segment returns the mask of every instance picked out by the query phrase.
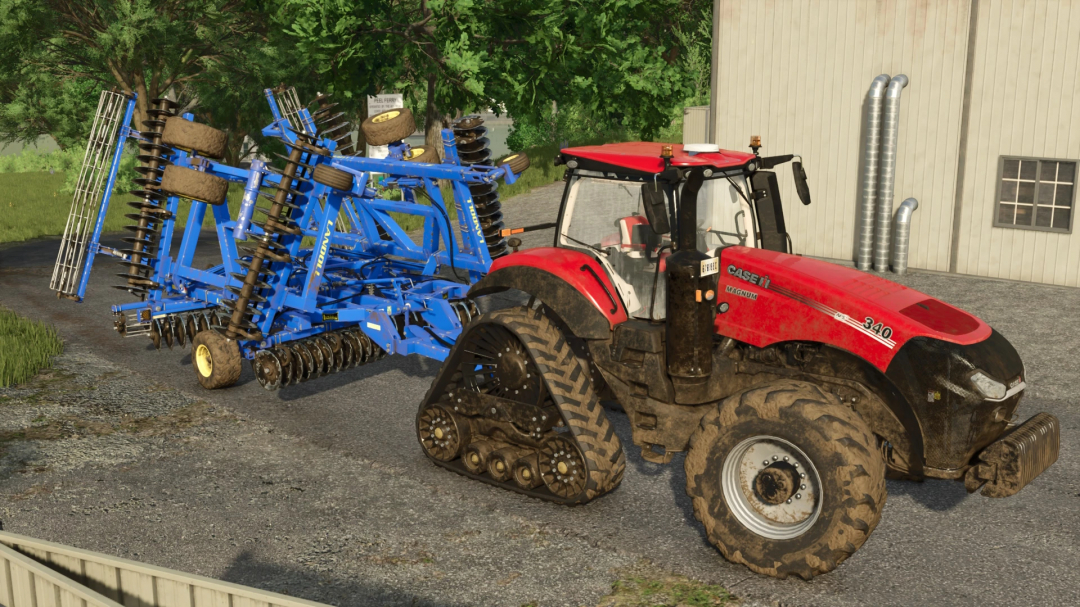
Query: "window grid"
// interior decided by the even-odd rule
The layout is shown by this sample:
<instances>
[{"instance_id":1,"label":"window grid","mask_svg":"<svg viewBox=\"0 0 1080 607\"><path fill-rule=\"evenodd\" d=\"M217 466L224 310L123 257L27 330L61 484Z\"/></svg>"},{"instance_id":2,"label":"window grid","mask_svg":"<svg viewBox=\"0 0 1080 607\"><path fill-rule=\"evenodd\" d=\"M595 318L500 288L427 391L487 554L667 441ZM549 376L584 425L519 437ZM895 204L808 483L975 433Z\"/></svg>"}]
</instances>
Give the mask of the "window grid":
<instances>
[{"instance_id":1,"label":"window grid","mask_svg":"<svg viewBox=\"0 0 1080 607\"><path fill-rule=\"evenodd\" d=\"M993 226L1070 233L1077 173L1077 161L1008 157L1001 157L999 168L998 193Z\"/></svg>"}]
</instances>

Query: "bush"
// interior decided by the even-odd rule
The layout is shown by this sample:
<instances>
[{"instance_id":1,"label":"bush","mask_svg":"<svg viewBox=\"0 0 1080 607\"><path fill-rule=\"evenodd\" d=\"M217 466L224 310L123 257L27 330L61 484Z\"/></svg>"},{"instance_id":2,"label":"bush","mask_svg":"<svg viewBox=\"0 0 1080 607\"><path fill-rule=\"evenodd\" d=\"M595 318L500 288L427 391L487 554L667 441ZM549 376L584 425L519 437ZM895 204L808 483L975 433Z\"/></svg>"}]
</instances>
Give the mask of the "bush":
<instances>
[{"instance_id":1,"label":"bush","mask_svg":"<svg viewBox=\"0 0 1080 607\"><path fill-rule=\"evenodd\" d=\"M0 308L0 388L24 382L32 377L41 369L50 367L52 357L61 354L63 350L63 343L53 326L40 322L26 319L5 308Z\"/></svg>"},{"instance_id":2,"label":"bush","mask_svg":"<svg viewBox=\"0 0 1080 607\"><path fill-rule=\"evenodd\" d=\"M32 173L36 172L61 173L65 175L64 184L60 191L64 193L74 193L86 151L85 145L73 146L44 153L31 149L26 149L19 153L0 157L0 173ZM129 184L139 176L135 171L136 161L136 148L128 145L121 157L117 183Z\"/></svg>"}]
</instances>

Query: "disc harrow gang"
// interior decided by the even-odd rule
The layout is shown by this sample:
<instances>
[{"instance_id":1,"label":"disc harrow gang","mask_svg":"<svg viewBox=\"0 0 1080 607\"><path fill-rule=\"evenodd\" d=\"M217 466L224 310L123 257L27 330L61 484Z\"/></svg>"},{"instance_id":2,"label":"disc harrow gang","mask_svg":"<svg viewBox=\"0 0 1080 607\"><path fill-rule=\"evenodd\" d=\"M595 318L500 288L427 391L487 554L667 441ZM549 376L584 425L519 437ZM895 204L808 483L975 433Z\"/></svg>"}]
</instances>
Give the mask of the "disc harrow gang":
<instances>
[{"instance_id":1,"label":"disc harrow gang","mask_svg":"<svg viewBox=\"0 0 1080 607\"><path fill-rule=\"evenodd\" d=\"M182 348L192 341L199 332L215 328L220 328L228 322L228 317L211 310L202 310L194 312L170 314L151 319L148 313L142 318L119 315L114 324L116 331L125 337L146 335L158 350L164 345L171 350L174 344Z\"/></svg>"},{"instance_id":2,"label":"disc harrow gang","mask_svg":"<svg viewBox=\"0 0 1080 607\"><path fill-rule=\"evenodd\" d=\"M417 413L417 436L426 455L437 465L485 482L545 500L566 504L582 504L613 490L621 481L625 467L623 450L585 372L559 329L541 311L520 307L491 312L480 317L464 329Z\"/></svg>"},{"instance_id":3,"label":"disc harrow gang","mask_svg":"<svg viewBox=\"0 0 1080 607\"><path fill-rule=\"evenodd\" d=\"M140 152L137 157L139 164L135 169L141 176L133 181L141 187L131 192L142 200L127 203L139 212L124 215L137 223L123 227L134 235L121 238L131 247L120 251L129 257L119 264L127 268L126 272L117 275L126 280L125 284L116 286L144 299L149 291L161 287L152 279L153 269L152 263L157 252L162 223L172 215L160 204L168 198L160 189L161 178L169 161L164 157L173 151L160 142L166 119L175 115L175 102L166 98L152 99L153 107L147 111L148 119L143 121L143 138L138 144Z\"/></svg>"},{"instance_id":4,"label":"disc harrow gang","mask_svg":"<svg viewBox=\"0 0 1080 607\"><path fill-rule=\"evenodd\" d=\"M265 389L274 390L371 362L384 358L387 353L358 328L348 328L334 331L299 340L287 342L278 346L256 352L251 363L256 378Z\"/></svg>"},{"instance_id":5,"label":"disc harrow gang","mask_svg":"<svg viewBox=\"0 0 1080 607\"><path fill-rule=\"evenodd\" d=\"M486 184L471 184L469 188L491 258L495 258L508 253L508 246L501 232L504 228L497 182ZM489 148L490 142L486 136L488 131L483 125L483 119L477 115L469 115L458 120L452 125L461 163L465 166L480 165L490 165L492 156Z\"/></svg>"}]
</instances>

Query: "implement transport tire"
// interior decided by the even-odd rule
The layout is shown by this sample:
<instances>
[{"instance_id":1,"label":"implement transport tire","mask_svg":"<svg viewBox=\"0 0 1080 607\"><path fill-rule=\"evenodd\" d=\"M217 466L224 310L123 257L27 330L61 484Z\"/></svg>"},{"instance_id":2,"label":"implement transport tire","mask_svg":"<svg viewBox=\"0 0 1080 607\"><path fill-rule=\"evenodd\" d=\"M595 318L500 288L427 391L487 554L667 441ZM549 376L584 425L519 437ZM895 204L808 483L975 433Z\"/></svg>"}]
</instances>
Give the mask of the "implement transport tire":
<instances>
[{"instance_id":1,"label":"implement transport tire","mask_svg":"<svg viewBox=\"0 0 1080 607\"><path fill-rule=\"evenodd\" d=\"M174 116L167 119L163 130L161 139L162 143L171 147L189 151L201 156L212 158L224 158L227 148L227 135L222 131L206 125L190 121L178 116Z\"/></svg>"},{"instance_id":2,"label":"implement transport tire","mask_svg":"<svg viewBox=\"0 0 1080 607\"><path fill-rule=\"evenodd\" d=\"M322 164L315 166L312 176L313 180L318 183L342 191L350 191L353 187L353 175L344 171Z\"/></svg>"},{"instance_id":3,"label":"implement transport tire","mask_svg":"<svg viewBox=\"0 0 1080 607\"><path fill-rule=\"evenodd\" d=\"M215 330L209 330L198 333L192 343L192 364L199 382L205 389L216 389L228 387L234 384L240 377L242 359L237 342L226 338Z\"/></svg>"},{"instance_id":4,"label":"implement transport tire","mask_svg":"<svg viewBox=\"0 0 1080 607\"><path fill-rule=\"evenodd\" d=\"M219 177L188 168L171 165L166 167L161 182L161 190L170 194L219 206L225 202L228 189L228 181Z\"/></svg>"},{"instance_id":5,"label":"implement transport tire","mask_svg":"<svg viewBox=\"0 0 1080 607\"><path fill-rule=\"evenodd\" d=\"M364 133L368 144L378 146L400 141L412 135L416 130L415 120L410 110L405 108L396 108L368 118L361 123L361 128Z\"/></svg>"},{"instance_id":6,"label":"implement transport tire","mask_svg":"<svg viewBox=\"0 0 1080 607\"><path fill-rule=\"evenodd\" d=\"M436 150L432 147L425 145L421 146L414 146L406 154L404 158L406 161L424 163L439 164L441 161Z\"/></svg>"},{"instance_id":7,"label":"implement transport tire","mask_svg":"<svg viewBox=\"0 0 1080 607\"><path fill-rule=\"evenodd\" d=\"M858 414L812 383L780 380L731 396L703 418L691 441L685 464L688 495L692 498L695 515L704 525L709 540L730 561L743 564L755 572L783 579L793 574L805 579L831 571L859 548L878 524L886 498L885 466L870 428Z\"/></svg>"},{"instance_id":8,"label":"implement transport tire","mask_svg":"<svg viewBox=\"0 0 1080 607\"><path fill-rule=\"evenodd\" d=\"M513 154L499 161L500 166L505 165L516 175L520 174L530 167L530 161L528 157L525 153L516 153L518 154Z\"/></svg>"}]
</instances>

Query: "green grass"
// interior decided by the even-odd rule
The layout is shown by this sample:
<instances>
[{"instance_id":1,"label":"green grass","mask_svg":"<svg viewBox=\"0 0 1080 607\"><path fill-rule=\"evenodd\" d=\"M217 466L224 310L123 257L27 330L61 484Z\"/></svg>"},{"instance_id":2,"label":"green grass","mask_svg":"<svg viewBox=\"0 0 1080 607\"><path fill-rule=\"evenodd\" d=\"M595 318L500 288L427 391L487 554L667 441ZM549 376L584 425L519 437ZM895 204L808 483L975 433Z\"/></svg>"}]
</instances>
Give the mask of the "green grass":
<instances>
[{"instance_id":1,"label":"green grass","mask_svg":"<svg viewBox=\"0 0 1080 607\"><path fill-rule=\"evenodd\" d=\"M53 326L20 317L10 310L0 307L0 388L24 382L32 377L40 370L51 366L51 358L63 352L63 343Z\"/></svg>"},{"instance_id":2,"label":"green grass","mask_svg":"<svg viewBox=\"0 0 1080 607\"><path fill-rule=\"evenodd\" d=\"M63 173L38 172L34 173L0 173L0 242L18 242L41 237L59 235L63 233L70 210L73 196L61 191L65 178ZM123 215L136 212L126 202L135 200L134 196L125 193L112 196L106 216L104 232L117 232L134 222ZM229 194L230 214L235 217L244 189L238 184L231 184ZM184 227L190 206L190 201L180 200L177 229ZM203 223L203 228L213 228L212 212L208 208Z\"/></svg>"}]
</instances>

